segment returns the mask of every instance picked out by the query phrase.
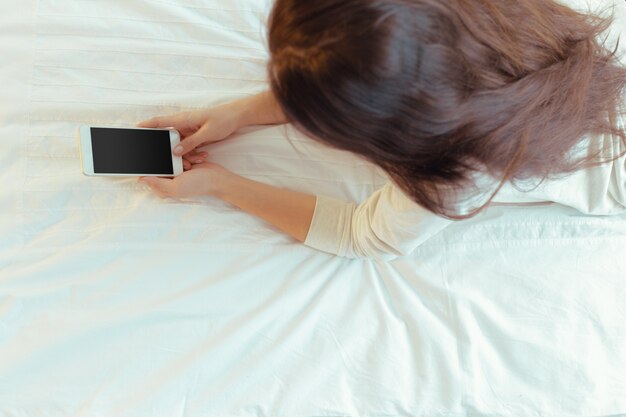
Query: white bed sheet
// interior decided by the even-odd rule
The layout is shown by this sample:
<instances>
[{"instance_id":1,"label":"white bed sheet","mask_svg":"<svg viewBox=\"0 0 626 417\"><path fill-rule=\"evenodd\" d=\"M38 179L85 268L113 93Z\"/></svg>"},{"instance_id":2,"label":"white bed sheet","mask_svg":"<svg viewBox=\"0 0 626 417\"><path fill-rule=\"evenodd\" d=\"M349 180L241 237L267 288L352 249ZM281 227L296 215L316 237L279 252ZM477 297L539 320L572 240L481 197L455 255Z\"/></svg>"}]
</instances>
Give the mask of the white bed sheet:
<instances>
[{"instance_id":1,"label":"white bed sheet","mask_svg":"<svg viewBox=\"0 0 626 417\"><path fill-rule=\"evenodd\" d=\"M25 0L18 4L0 0L0 86L0 205L0 416L177 416L388 416L604 416L626 414L626 216L587 218L561 206L494 207L475 219L454 225L423 245L412 256L387 263L336 258L296 243L264 223L214 199L161 200L131 179L88 178L81 175L75 132L79 124L130 125L154 115L223 102L266 89L264 27L270 0L140 0ZM288 128L248 128L231 140L208 147L212 159L241 174L276 185L360 201L387 181L379 170L358 158L317 144Z\"/></svg>"}]
</instances>

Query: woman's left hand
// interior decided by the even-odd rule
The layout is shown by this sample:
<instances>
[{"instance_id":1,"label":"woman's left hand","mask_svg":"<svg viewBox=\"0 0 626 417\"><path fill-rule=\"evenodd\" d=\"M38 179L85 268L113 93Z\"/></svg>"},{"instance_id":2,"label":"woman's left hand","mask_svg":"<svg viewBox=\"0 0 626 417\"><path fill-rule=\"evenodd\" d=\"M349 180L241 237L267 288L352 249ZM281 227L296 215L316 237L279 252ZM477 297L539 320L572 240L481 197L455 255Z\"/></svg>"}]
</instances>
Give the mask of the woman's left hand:
<instances>
[{"instance_id":1,"label":"woman's left hand","mask_svg":"<svg viewBox=\"0 0 626 417\"><path fill-rule=\"evenodd\" d=\"M138 182L148 185L160 198L183 198L199 196L213 196L217 194L220 186L225 178L232 173L219 165L208 162L205 162L192 165L190 169L178 176L173 178L153 177L140 177Z\"/></svg>"}]
</instances>

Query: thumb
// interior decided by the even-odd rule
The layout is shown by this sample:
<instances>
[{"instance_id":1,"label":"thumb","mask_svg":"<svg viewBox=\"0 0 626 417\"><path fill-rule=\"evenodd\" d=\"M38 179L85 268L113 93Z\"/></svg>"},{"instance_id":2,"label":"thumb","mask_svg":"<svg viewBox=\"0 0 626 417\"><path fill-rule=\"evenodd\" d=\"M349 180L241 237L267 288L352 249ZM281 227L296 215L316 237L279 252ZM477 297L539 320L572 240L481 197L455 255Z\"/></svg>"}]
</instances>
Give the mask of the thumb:
<instances>
[{"instance_id":1,"label":"thumb","mask_svg":"<svg viewBox=\"0 0 626 417\"><path fill-rule=\"evenodd\" d=\"M158 177L141 177L138 182L143 183L151 187L151 188L164 189L168 189L171 182L171 180Z\"/></svg>"},{"instance_id":2,"label":"thumb","mask_svg":"<svg viewBox=\"0 0 626 417\"><path fill-rule=\"evenodd\" d=\"M198 131L191 135L187 137L183 140L175 147L174 152L175 155L180 156L184 155L192 151L206 141L207 141L206 135L208 131L207 125L203 125Z\"/></svg>"},{"instance_id":3,"label":"thumb","mask_svg":"<svg viewBox=\"0 0 626 417\"><path fill-rule=\"evenodd\" d=\"M147 185L161 198L172 197L175 193L174 184L173 180L156 177L143 177L138 181Z\"/></svg>"}]
</instances>

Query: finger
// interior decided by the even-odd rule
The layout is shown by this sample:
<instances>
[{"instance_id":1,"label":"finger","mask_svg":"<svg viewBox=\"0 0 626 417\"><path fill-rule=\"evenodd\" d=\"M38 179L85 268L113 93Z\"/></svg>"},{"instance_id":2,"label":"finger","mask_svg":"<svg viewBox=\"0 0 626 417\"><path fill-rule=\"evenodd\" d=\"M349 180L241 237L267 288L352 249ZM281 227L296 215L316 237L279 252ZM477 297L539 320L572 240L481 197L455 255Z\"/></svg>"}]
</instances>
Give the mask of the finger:
<instances>
[{"instance_id":1,"label":"finger","mask_svg":"<svg viewBox=\"0 0 626 417\"><path fill-rule=\"evenodd\" d=\"M208 157L208 153L206 152L202 152L192 151L183 156L183 160L184 159L191 161L198 159L204 159Z\"/></svg>"},{"instance_id":2,"label":"finger","mask_svg":"<svg viewBox=\"0 0 626 417\"><path fill-rule=\"evenodd\" d=\"M187 155L182 158L183 160L183 164L185 164L185 162L193 164L194 163L200 163L205 161L206 159L206 157L200 156L191 156Z\"/></svg>"},{"instance_id":3,"label":"finger","mask_svg":"<svg viewBox=\"0 0 626 417\"><path fill-rule=\"evenodd\" d=\"M183 156L183 161L186 161L193 164L201 163L206 161L207 156L201 155L191 155L189 154L184 157Z\"/></svg>"},{"instance_id":4,"label":"finger","mask_svg":"<svg viewBox=\"0 0 626 417\"><path fill-rule=\"evenodd\" d=\"M198 152L200 151L195 150L185 155L185 158L195 158L197 157L204 158L208 157L208 152L204 151Z\"/></svg>"},{"instance_id":5,"label":"finger","mask_svg":"<svg viewBox=\"0 0 626 417\"><path fill-rule=\"evenodd\" d=\"M162 116L154 117L150 119L141 122L136 126L146 128L155 128L174 127L177 122L178 122L179 118L177 115L172 115L170 116Z\"/></svg>"},{"instance_id":6,"label":"finger","mask_svg":"<svg viewBox=\"0 0 626 417\"><path fill-rule=\"evenodd\" d=\"M213 163L208 162L204 162L202 163L196 164L192 166L192 170L195 169L205 168L209 168L215 165L211 164Z\"/></svg>"}]
</instances>

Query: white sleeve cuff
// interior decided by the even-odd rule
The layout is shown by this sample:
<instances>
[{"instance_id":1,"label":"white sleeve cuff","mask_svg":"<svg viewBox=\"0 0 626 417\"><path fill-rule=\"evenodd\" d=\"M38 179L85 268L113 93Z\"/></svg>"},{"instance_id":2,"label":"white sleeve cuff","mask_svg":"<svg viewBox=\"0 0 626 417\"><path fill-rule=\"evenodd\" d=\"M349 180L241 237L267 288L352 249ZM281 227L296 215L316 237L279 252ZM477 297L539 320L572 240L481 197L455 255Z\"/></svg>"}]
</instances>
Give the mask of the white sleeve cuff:
<instances>
[{"instance_id":1,"label":"white sleeve cuff","mask_svg":"<svg viewBox=\"0 0 626 417\"><path fill-rule=\"evenodd\" d=\"M322 251L344 257L347 251L346 242L350 241L349 234L351 230L352 217L357 206L353 203L325 196L318 195L314 212L310 227L304 244L311 247Z\"/></svg>"}]
</instances>

